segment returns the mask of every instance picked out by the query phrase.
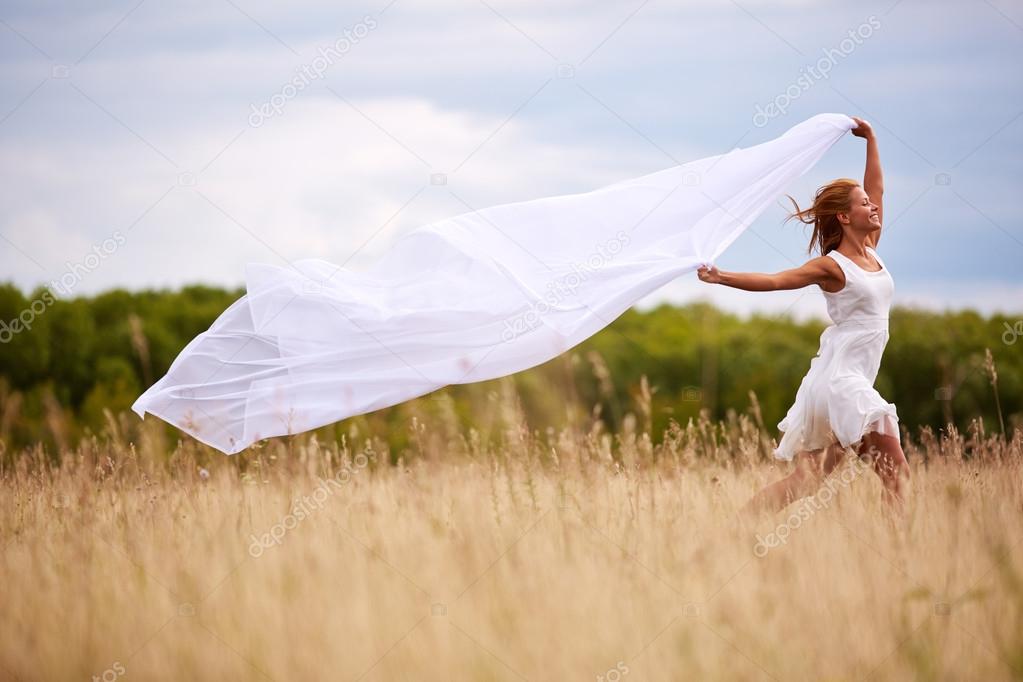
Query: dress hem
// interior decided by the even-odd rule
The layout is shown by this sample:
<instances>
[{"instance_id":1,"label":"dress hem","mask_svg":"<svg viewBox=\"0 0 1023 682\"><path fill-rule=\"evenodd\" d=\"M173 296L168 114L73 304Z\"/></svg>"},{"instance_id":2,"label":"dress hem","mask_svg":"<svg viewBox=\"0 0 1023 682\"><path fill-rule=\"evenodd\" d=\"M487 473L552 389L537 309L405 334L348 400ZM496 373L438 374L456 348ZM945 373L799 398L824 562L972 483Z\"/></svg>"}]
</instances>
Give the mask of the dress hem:
<instances>
[{"instance_id":1,"label":"dress hem","mask_svg":"<svg viewBox=\"0 0 1023 682\"><path fill-rule=\"evenodd\" d=\"M778 446L771 451L775 459L783 461L792 461L798 452L819 450L827 448L836 443L845 450L861 443L864 437L869 433L874 432L891 437L900 438L899 421L897 415L888 410L884 410L877 418L870 420L870 414L867 418L869 421L858 438L847 445L843 445L840 438L831 430L830 439L827 443L817 446L806 446L800 447L786 456L781 451Z\"/></svg>"}]
</instances>

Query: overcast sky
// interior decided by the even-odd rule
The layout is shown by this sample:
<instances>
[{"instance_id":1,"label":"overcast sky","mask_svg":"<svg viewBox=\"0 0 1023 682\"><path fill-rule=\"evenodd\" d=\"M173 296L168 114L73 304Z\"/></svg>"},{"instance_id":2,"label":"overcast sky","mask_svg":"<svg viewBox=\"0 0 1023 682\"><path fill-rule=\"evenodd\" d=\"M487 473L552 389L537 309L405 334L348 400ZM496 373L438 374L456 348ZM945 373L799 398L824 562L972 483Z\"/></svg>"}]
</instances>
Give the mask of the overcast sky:
<instances>
[{"instance_id":1,"label":"overcast sky","mask_svg":"<svg viewBox=\"0 0 1023 682\"><path fill-rule=\"evenodd\" d=\"M0 277L26 288L64 278L78 294L113 288L173 287L198 282L240 287L249 261L278 263L310 256L362 268L414 227L483 206L580 191L770 139L815 113L840 112L868 119L877 131L886 180L885 231L879 250L895 279L897 304L1023 313L1023 221L1017 204L1023 160L1023 7L1007 0L843 2L783 1L384 0L371 2L273 2L255 0L72 2L4 0L0 16ZM793 221L784 226L785 203L769 209L718 261L719 268L736 271L774 272L804 263L810 228ZM750 293L700 283L694 273L667 286L641 303L706 299L737 312L787 312L797 317L825 314L824 301L816 287L790 292ZM847 134L790 192L805 205L818 185L837 177L863 178L864 141ZM779 110L757 117L773 102Z\"/></svg>"}]
</instances>

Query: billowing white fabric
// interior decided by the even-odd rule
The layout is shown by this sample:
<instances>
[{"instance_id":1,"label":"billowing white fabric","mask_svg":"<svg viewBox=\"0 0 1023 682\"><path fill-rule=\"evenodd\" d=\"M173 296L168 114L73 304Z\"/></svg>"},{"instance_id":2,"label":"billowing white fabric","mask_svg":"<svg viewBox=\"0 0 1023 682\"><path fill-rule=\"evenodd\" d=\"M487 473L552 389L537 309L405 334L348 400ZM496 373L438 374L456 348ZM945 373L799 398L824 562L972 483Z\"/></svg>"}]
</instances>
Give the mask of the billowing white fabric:
<instances>
[{"instance_id":1,"label":"billowing white fabric","mask_svg":"<svg viewBox=\"0 0 1023 682\"><path fill-rule=\"evenodd\" d=\"M425 225L405 235L366 272L354 272L317 259L296 261L289 267L250 263L246 271L247 292L181 352L166 374L132 405L138 415L154 414L229 455L263 438L297 433L408 400L450 384L468 383L500 377L541 364L604 328L644 296L677 277L712 262L796 179L812 167L856 122L844 114L818 114L762 144L698 160L592 191L490 207Z\"/></svg>"},{"instance_id":2,"label":"billowing white fabric","mask_svg":"<svg viewBox=\"0 0 1023 682\"><path fill-rule=\"evenodd\" d=\"M793 404L777 427L784 433L773 454L777 459L790 460L800 451L822 449L836 441L844 448L856 445L869 430L899 438L897 406L885 400L873 386L889 336L889 314L894 292L894 280L875 250L866 247L881 267L875 271L866 270L836 250L825 254L837 262L845 274L846 284L839 292L823 292L833 324L824 329L820 338L820 347L800 385Z\"/></svg>"}]
</instances>

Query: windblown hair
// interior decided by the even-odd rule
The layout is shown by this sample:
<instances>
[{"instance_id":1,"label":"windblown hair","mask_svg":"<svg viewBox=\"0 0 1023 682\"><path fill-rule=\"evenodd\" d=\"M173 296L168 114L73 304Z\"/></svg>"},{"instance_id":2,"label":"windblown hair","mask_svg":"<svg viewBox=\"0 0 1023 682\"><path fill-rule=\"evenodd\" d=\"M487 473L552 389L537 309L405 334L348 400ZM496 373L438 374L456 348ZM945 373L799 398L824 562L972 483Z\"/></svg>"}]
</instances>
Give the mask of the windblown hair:
<instances>
[{"instance_id":1,"label":"windblown hair","mask_svg":"<svg viewBox=\"0 0 1023 682\"><path fill-rule=\"evenodd\" d=\"M815 246L822 256L837 248L843 236L842 228L836 216L841 212L848 212L851 207L851 193L853 188L860 186L859 182L849 178L839 178L819 188L816 193L812 206L801 210L795 199L787 195L795 207L795 212L788 215L785 222L795 218L806 224L812 224L814 227L807 252L812 254Z\"/></svg>"}]
</instances>

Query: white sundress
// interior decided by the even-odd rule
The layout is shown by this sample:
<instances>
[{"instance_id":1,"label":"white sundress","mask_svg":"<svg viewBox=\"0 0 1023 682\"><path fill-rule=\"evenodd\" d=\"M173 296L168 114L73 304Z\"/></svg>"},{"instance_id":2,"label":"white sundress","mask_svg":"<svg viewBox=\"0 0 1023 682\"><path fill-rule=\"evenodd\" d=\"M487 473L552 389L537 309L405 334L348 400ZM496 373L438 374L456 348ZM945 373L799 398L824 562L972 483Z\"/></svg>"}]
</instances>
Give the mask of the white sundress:
<instances>
[{"instance_id":1,"label":"white sundress","mask_svg":"<svg viewBox=\"0 0 1023 682\"><path fill-rule=\"evenodd\" d=\"M894 291L894 282L887 268L874 249L866 247L882 268L877 271L866 270L835 250L825 254L836 260L845 274L846 283L843 289L834 293L824 291L828 312L833 322L820 336L820 347L799 387L793 404L777 427L784 433L773 453L775 458L788 461L801 451L825 448L836 441L844 448L858 444L866 433L873 431L899 437L898 418L895 404L884 400L873 386L889 336L888 323L890 307Z\"/></svg>"}]
</instances>

